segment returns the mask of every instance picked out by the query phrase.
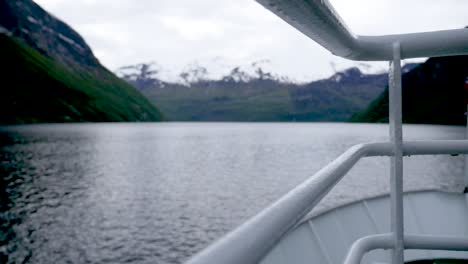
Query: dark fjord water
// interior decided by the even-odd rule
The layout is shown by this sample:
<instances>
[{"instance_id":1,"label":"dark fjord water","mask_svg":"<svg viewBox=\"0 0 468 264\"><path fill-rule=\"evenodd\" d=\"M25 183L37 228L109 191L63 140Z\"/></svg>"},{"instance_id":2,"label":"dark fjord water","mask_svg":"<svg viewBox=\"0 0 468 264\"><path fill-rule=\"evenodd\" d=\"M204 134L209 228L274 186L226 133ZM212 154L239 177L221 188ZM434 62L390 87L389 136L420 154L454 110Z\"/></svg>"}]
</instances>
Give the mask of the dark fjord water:
<instances>
[{"instance_id":1,"label":"dark fjord water","mask_svg":"<svg viewBox=\"0 0 468 264\"><path fill-rule=\"evenodd\" d=\"M215 239L242 222L307 178L353 144L387 139L387 125L305 123L159 123L155 124L92 124L16 126L0 128L0 263L180 263ZM412 157L405 160L405 190L428 189L440 189L450 191L461 191L463 164L461 157L431 156L427 157ZM319 209L345 203L360 197L380 194L388 190L388 157L362 160L324 200ZM459 139L463 137L463 127L415 126L404 127L405 139Z\"/></svg>"}]
</instances>

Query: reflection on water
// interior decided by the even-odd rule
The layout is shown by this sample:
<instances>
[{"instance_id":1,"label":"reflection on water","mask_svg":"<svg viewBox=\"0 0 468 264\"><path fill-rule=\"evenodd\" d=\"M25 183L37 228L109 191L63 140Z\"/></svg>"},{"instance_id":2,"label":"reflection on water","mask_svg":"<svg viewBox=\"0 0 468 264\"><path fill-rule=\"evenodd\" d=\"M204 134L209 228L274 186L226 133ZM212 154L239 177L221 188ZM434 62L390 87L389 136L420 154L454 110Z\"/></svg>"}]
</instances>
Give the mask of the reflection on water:
<instances>
[{"instance_id":1,"label":"reflection on water","mask_svg":"<svg viewBox=\"0 0 468 264\"><path fill-rule=\"evenodd\" d=\"M309 124L187 123L168 123L164 124L94 124L18 126L0 128L0 263L179 263L263 208L315 172L350 146L363 141L386 140L387 128L381 125L337 124ZM434 188L453 191L461 191L462 158L441 156L437 157L418 157L405 160L405 186L407 190ZM388 158L363 159L321 204L319 210L355 199L359 196L371 196L387 191L388 171ZM435 126L406 126L404 132L406 137L412 139L454 139L463 137L463 128Z\"/></svg>"}]
</instances>

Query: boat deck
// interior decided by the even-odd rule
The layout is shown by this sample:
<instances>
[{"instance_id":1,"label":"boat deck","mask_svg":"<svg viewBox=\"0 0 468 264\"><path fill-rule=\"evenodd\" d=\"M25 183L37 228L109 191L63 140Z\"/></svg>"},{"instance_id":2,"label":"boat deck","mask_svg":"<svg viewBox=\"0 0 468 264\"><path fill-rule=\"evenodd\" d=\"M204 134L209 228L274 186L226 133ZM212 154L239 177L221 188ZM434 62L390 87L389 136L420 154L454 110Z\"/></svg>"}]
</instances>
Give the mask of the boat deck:
<instances>
[{"instance_id":1,"label":"boat deck","mask_svg":"<svg viewBox=\"0 0 468 264\"><path fill-rule=\"evenodd\" d=\"M382 196L349 204L310 218L306 219L279 242L261 262L263 264L270 264L289 263L294 264L317 263L343 263L347 253L352 244L358 239L373 234L388 233L390 225L390 203L389 196ZM410 192L404 195L404 210L405 234L464 237L468 237L468 195L461 193L451 193L435 191ZM411 261L433 259L468 259L468 252L415 250L405 250L405 261ZM365 255L361 263L389 263L390 251L379 249Z\"/></svg>"}]
</instances>

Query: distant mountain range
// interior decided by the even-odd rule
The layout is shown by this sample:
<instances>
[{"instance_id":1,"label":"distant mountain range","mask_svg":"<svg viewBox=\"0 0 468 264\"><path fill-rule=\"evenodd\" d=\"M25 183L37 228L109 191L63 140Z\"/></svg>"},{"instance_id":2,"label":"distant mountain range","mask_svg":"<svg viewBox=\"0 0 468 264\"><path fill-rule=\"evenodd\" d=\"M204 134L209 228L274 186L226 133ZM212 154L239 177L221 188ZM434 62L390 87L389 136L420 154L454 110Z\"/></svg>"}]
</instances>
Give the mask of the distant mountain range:
<instances>
[{"instance_id":1,"label":"distant mountain range","mask_svg":"<svg viewBox=\"0 0 468 264\"><path fill-rule=\"evenodd\" d=\"M197 65L192 65L180 73L178 80L170 82L162 80L159 75L162 70L161 66L150 63L146 63L122 67L116 71L117 75L124 79L138 89L163 111L169 120L180 121L347 121L354 112L361 111L384 90L388 79L386 73L376 74L364 74L357 68L352 68L336 73L327 79L306 83L296 83L285 77L263 69L263 62L254 62L245 66L233 66L227 74L217 79L210 79L208 69ZM404 71L409 71L418 64L409 64L404 66Z\"/></svg>"},{"instance_id":2,"label":"distant mountain range","mask_svg":"<svg viewBox=\"0 0 468 264\"><path fill-rule=\"evenodd\" d=\"M408 123L443 124L454 125L466 125L466 105L468 102L468 56L452 56L448 57L429 58L425 63L402 75L402 100L403 122ZM353 115L352 121L359 122L388 122L388 91L387 89L363 111Z\"/></svg>"},{"instance_id":3,"label":"distant mountain range","mask_svg":"<svg viewBox=\"0 0 468 264\"><path fill-rule=\"evenodd\" d=\"M168 83L174 83L181 84L188 86L198 82L213 80L230 80L238 82L246 82L257 79L269 79L284 82L296 82L286 76L273 73L271 62L265 59L239 65L233 65L221 60L219 57L215 57L214 59L191 63L187 65L181 70L169 69L154 62L143 63L121 67L115 71L118 76L130 82L138 88L143 89L147 87L155 87ZM156 84L151 82L156 80Z\"/></svg>"},{"instance_id":4,"label":"distant mountain range","mask_svg":"<svg viewBox=\"0 0 468 264\"><path fill-rule=\"evenodd\" d=\"M93 54L90 48L79 34L70 27L44 10L31 0L0 0L0 76L3 84L0 89L0 124L8 124L46 122L116 121L154 121L161 120L162 116L158 109L134 88L114 75L100 64Z\"/></svg>"},{"instance_id":5,"label":"distant mountain range","mask_svg":"<svg viewBox=\"0 0 468 264\"><path fill-rule=\"evenodd\" d=\"M116 71L119 78L102 66L93 54L91 49L77 32L30 0L0 0L0 76L3 84L0 89L0 124L48 122L152 121L162 120L163 116L156 106L164 113L167 120L180 121L331 121L388 122L387 73L366 74L357 68L352 68L338 72L326 79L301 84L271 71L266 60L239 66L224 65L221 72L214 75L212 70L195 63L168 78L164 67L149 63L127 66ZM403 67L403 121L409 123L465 124L468 77L468 56L432 58L420 65L408 64Z\"/></svg>"}]
</instances>

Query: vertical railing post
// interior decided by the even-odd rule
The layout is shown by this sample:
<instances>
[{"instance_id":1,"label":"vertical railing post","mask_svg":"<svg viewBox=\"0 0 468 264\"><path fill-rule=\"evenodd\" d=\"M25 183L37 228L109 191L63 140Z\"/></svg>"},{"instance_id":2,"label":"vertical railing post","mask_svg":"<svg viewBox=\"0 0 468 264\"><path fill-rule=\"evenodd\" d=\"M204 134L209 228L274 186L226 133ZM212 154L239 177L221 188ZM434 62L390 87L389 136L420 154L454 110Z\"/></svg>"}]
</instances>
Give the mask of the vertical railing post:
<instances>
[{"instance_id":1,"label":"vertical railing post","mask_svg":"<svg viewBox=\"0 0 468 264\"><path fill-rule=\"evenodd\" d=\"M391 213L391 229L394 240L394 248L392 252L392 264L402 264L404 260L403 237L404 228L403 215L403 169L402 146L402 103L401 70L401 64L400 43L393 43L393 59L390 63L389 76L389 112L390 136L393 147L393 156L391 156L390 179Z\"/></svg>"},{"instance_id":2,"label":"vertical railing post","mask_svg":"<svg viewBox=\"0 0 468 264\"><path fill-rule=\"evenodd\" d=\"M464 169L464 193L468 193L468 155L464 155L464 162L465 160ZM464 102L466 103L466 109L465 107L466 113L465 111L466 119L465 138L465 140L468 140L468 102ZM465 100L468 100L468 94L467 96L468 90L468 76L467 79L465 82L465 88L466 86L467 90L465 90Z\"/></svg>"}]
</instances>

